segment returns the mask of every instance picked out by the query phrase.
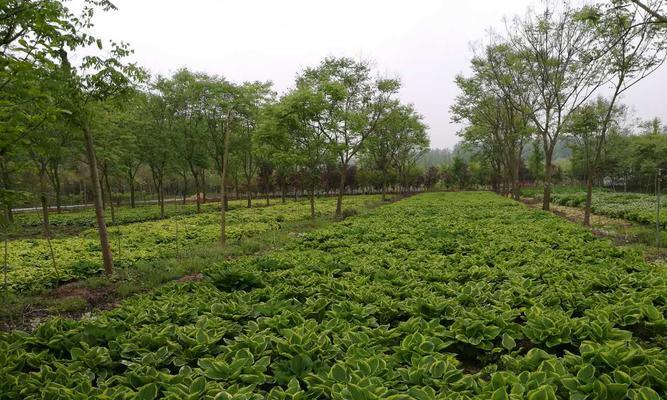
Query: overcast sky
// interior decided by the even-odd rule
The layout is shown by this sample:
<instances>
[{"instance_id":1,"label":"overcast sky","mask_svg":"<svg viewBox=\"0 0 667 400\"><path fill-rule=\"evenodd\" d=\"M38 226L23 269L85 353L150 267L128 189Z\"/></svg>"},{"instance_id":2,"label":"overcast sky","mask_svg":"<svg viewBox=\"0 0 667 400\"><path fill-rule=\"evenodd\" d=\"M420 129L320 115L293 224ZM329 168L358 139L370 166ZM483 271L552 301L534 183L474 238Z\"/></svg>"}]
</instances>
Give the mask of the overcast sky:
<instances>
[{"instance_id":1,"label":"overcast sky","mask_svg":"<svg viewBox=\"0 0 667 400\"><path fill-rule=\"evenodd\" d=\"M399 98L415 105L430 127L431 147L452 147L458 140L456 133L460 127L450 123L449 108L458 91L453 82L456 73L466 73L471 56L470 43L483 40L489 28L503 29L503 16L523 15L527 8L535 4L532 0L468 0L464 1L428 0L399 1L389 0L280 0L113 0L120 10L97 15L95 32L102 37L129 42L135 51L134 59L154 73L168 74L185 65L192 70L222 75L233 81L272 80L279 93L292 86L296 74L305 67L317 65L325 56L347 56L374 60L378 72L401 78L403 85ZM665 90L667 86L667 65L633 89L624 97L624 102L634 108L636 117L647 118L659 116L666 122Z\"/></svg>"}]
</instances>

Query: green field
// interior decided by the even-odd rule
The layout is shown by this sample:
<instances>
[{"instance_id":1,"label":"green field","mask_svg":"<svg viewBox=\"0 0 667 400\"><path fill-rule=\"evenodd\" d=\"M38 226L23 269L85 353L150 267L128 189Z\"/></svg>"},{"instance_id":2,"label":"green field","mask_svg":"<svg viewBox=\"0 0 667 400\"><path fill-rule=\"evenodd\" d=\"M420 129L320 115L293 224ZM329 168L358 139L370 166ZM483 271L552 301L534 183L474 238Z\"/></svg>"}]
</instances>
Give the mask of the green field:
<instances>
[{"instance_id":1,"label":"green field","mask_svg":"<svg viewBox=\"0 0 667 400\"><path fill-rule=\"evenodd\" d=\"M139 222L153 221L160 219L160 207L155 204L152 205L142 205L132 208L125 206L117 207L115 211L116 217L116 224L111 219L111 211L108 206L104 215L108 226L123 225ZM49 224L52 229L71 227L72 228L95 228L95 210L90 208L75 210L66 210L60 213L49 212ZM43 220L41 211L37 212L18 212L14 217L14 221L21 230L27 230L31 228L38 228L37 232L41 230ZM167 203L164 209L166 217L182 215L191 215L197 213L197 206L193 204ZM220 209L220 204L216 202L202 204L202 212L212 212ZM240 208L245 201L239 200L233 200L229 202L229 209Z\"/></svg>"},{"instance_id":2,"label":"green field","mask_svg":"<svg viewBox=\"0 0 667 400\"><path fill-rule=\"evenodd\" d=\"M57 264L54 268L47 241L43 239L19 239L10 241L8 254L9 266L7 275L9 290L16 292L32 291L54 286L59 283L94 275L102 270L99 239L96 229L90 228L75 235L51 240ZM183 213L164 220L123 224L110 228L110 239L116 265L129 268L137 263L181 255L191 246L215 242L219 237L219 213L217 204L206 204L202 214L193 214L195 206L188 206ZM282 223L307 220L310 216L310 205L306 200L249 209L234 203L227 217L227 235L232 240L256 235L271 230L279 229ZM317 201L316 209L317 215L334 215L335 198L324 198ZM354 208L380 198L376 196L353 196L345 199L345 207ZM91 211L60 214L59 218L63 223L78 224ZM157 207L147 207L145 212L140 209L124 209L121 215L132 216L141 215L150 217ZM88 217L94 219L91 213Z\"/></svg>"},{"instance_id":3,"label":"green field","mask_svg":"<svg viewBox=\"0 0 667 400\"><path fill-rule=\"evenodd\" d=\"M656 210L657 200L655 195L644 194L640 193L621 193L594 191L592 199L591 210L593 213L616 218L621 218L644 224L654 225L656 222ZM573 193L554 193L552 197L552 202L559 205L574 207L585 208L586 192L575 192ZM663 226L667 225L667 194L661 198L661 205L662 211L660 217L660 224Z\"/></svg>"},{"instance_id":4,"label":"green field","mask_svg":"<svg viewBox=\"0 0 667 400\"><path fill-rule=\"evenodd\" d=\"M436 193L416 196L301 236L280 250L262 256L237 259L209 266L205 282L173 283L125 302L118 308L81 321L53 319L30 333L0 333L0 399L68 398L73 399L156 399L380 399L658 399L667 397L667 321L667 274L663 268L645 262L639 253L618 248L570 222L489 193Z\"/></svg>"}]
</instances>

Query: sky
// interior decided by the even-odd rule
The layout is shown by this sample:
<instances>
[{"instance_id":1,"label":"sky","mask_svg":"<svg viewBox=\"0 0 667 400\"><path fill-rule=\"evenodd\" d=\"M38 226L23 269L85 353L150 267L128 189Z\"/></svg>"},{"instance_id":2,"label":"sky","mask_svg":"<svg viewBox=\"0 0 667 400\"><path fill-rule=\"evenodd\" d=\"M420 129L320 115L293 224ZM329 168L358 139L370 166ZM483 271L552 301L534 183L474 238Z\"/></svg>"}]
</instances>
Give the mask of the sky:
<instances>
[{"instance_id":1,"label":"sky","mask_svg":"<svg viewBox=\"0 0 667 400\"><path fill-rule=\"evenodd\" d=\"M398 96L403 102L413 103L428 125L432 148L452 147L459 140L456 133L462 126L451 123L449 109L457 94L454 78L459 73L467 74L473 45L487 37L489 29L504 30L504 18L524 14L527 8L536 4L533 0L468 0L464 1L428 0L326 0L112 0L119 10L96 15L94 32L102 38L128 42L134 51L133 59L153 73L166 75L184 66L195 71L221 75L234 82L271 80L279 93L291 88L298 72L307 67L315 66L326 56L343 56L372 60L378 73L400 78L403 86ZM632 108L636 117L646 119L657 116L666 121L665 90L667 86L667 65L631 89L623 98L623 102Z\"/></svg>"}]
</instances>

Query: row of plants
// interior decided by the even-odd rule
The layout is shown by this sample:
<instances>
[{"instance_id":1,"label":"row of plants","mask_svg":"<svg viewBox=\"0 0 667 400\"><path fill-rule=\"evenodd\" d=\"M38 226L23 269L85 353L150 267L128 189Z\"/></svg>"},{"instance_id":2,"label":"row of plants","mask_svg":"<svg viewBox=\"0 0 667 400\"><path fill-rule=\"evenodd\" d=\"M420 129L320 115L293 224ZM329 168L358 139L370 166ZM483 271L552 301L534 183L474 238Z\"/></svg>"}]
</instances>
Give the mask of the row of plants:
<instances>
[{"instance_id":1,"label":"row of plants","mask_svg":"<svg viewBox=\"0 0 667 400\"><path fill-rule=\"evenodd\" d=\"M622 193L599 191L593 193L591 205L591 211L596 214L603 215L615 218L621 218L640 223L654 225L656 222L656 211L657 199L655 195L639 193ZM573 207L584 208L586 199L586 192L562 193L555 192L552 196L552 202L559 205ZM667 225L667 194L661 197L661 205L662 211L660 217L660 224L664 226Z\"/></svg>"},{"instance_id":2,"label":"row of plants","mask_svg":"<svg viewBox=\"0 0 667 400\"><path fill-rule=\"evenodd\" d=\"M17 239L9 242L8 250L7 287L12 292L31 292L54 286L61 282L66 282L100 273L102 269L99 238L95 228L82 231L79 235L53 239L50 246L45 239ZM176 215L168 219L114 226L109 230L111 246L116 265L122 268L130 268L137 263L165 257L184 255L188 248L194 245L213 243L219 238L220 226L220 217L216 204L206 204L206 211L200 214ZM310 216L310 206L308 201L289 202L268 207L251 208L235 207L227 214L227 237L233 240L257 235L267 231L279 229L283 223L307 220ZM335 198L324 198L317 201L316 212L318 216L333 215L335 208ZM345 207L356 208L380 198L376 196L352 196L345 199ZM52 247L54 256L50 256Z\"/></svg>"},{"instance_id":3,"label":"row of plants","mask_svg":"<svg viewBox=\"0 0 667 400\"><path fill-rule=\"evenodd\" d=\"M59 213L51 212L49 216L49 224L54 227L94 227L96 223L94 210L89 208L84 209L70 210ZM151 205L143 205L133 208L126 206L117 207L115 210L115 225L123 225L131 223L143 222L161 219L160 207L155 204ZM14 217L15 222L20 228L33 227L40 227L43 223L43 218L40 210L38 211L24 212L16 213ZM165 217L184 215L191 215L197 213L196 204L182 204L178 203L165 204ZM219 202L207 203L201 205L203 212L212 212L219 209ZM109 208L108 207L105 216L108 225L114 225ZM230 201L229 204L230 210L241 206L242 201Z\"/></svg>"},{"instance_id":4,"label":"row of plants","mask_svg":"<svg viewBox=\"0 0 667 400\"><path fill-rule=\"evenodd\" d=\"M614 247L608 240L596 238L588 231L555 216L488 193L435 193L416 196L301 236L283 248L263 256L242 258L211 265L203 282L174 283L124 302L119 308L82 321L52 319L31 332L0 333L0 398L143 399L504 399L658 399L667 397L667 322L667 274L663 268L647 263L637 252Z\"/></svg>"}]
</instances>

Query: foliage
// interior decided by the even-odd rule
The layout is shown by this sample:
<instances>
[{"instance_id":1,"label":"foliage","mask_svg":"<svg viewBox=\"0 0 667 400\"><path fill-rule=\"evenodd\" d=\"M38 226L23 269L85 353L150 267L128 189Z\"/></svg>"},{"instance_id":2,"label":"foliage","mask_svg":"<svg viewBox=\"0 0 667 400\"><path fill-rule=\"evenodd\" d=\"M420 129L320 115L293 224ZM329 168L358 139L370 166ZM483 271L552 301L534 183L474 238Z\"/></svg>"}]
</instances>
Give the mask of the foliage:
<instances>
[{"instance_id":1,"label":"foliage","mask_svg":"<svg viewBox=\"0 0 667 400\"><path fill-rule=\"evenodd\" d=\"M53 239L52 243L56 258L61 264L57 272L52 267L52 263L47 242L42 239L22 239L9 241L9 260L8 281L9 289L13 291L32 291L53 286L59 283L96 274L101 270L99 255L99 242L94 229L87 229L78 236ZM182 255L191 245L213 243L219 236L219 205L213 204L206 208L207 213L195 214L193 208L187 208L188 211L164 220L125 224L112 229L110 241L119 265L129 268L140 261L148 261L165 257ZM229 212L227 234L229 238L235 240L273 230L280 229L281 223L305 220L310 217L309 206L303 202L292 202L255 209L249 209L237 207ZM327 198L322 200L317 216L333 213L335 206L335 199ZM368 196L354 196L348 200L350 205L361 205L373 198ZM156 208L149 208L151 215L156 216ZM79 218L68 222L82 221ZM130 210L130 216L137 215Z\"/></svg>"},{"instance_id":2,"label":"foliage","mask_svg":"<svg viewBox=\"0 0 667 400\"><path fill-rule=\"evenodd\" d=\"M637 193L617 193L601 191L593 192L591 209L593 213L617 218L621 218L649 225L655 225L656 221L656 196L647 194ZM579 207L583 208L586 198L586 192L575 192L573 193L555 193L552 200L556 204L573 207ZM660 224L667 227L667 213L661 213ZM662 196L661 201L661 207L663 210L667 209L667 196Z\"/></svg>"},{"instance_id":3,"label":"foliage","mask_svg":"<svg viewBox=\"0 0 667 400\"><path fill-rule=\"evenodd\" d=\"M237 268L262 280L263 287L247 286L235 291L219 290L210 281L173 284L127 301L117 309L83 321L54 319L38 327L34 333L0 333L0 398L141 398L296 399L319 398L346 399L566 399L570 398L657 399L667 396L665 341L665 270L642 261L640 254L615 248L610 242L557 217L488 193L441 193L416 196L307 234L284 249L263 256L243 259L211 267L212 277L217 269Z\"/></svg>"}]
</instances>

